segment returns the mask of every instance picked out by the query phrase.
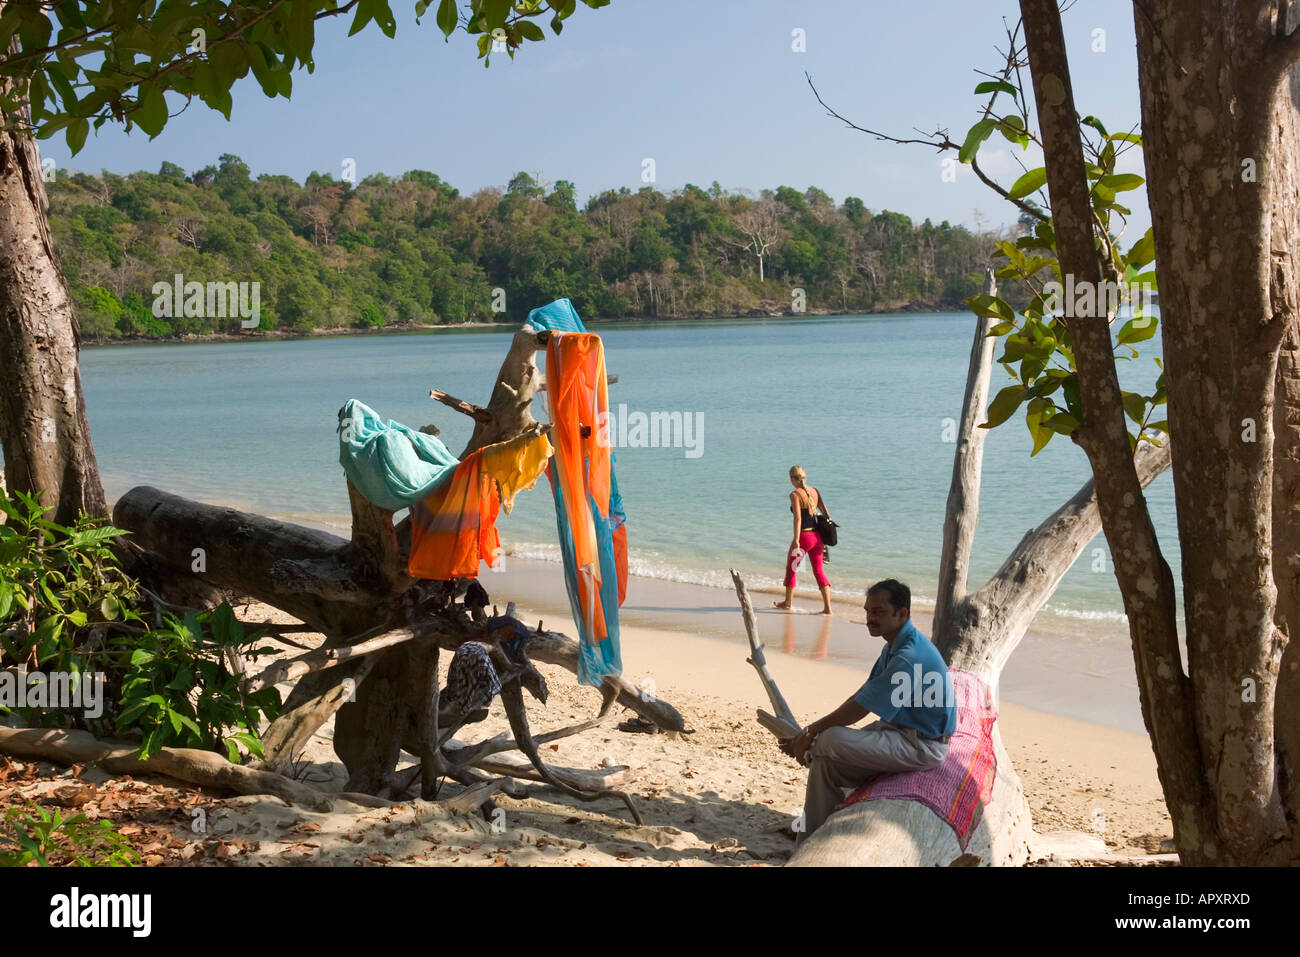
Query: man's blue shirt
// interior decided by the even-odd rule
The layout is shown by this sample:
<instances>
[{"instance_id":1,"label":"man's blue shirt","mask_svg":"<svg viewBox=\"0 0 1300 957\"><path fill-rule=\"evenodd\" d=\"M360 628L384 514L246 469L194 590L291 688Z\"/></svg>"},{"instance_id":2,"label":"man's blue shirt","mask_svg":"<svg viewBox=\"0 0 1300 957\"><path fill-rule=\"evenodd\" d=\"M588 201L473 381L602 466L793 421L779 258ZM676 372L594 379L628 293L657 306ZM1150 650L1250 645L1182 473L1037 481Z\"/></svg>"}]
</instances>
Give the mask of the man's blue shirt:
<instances>
[{"instance_id":1,"label":"man's blue shirt","mask_svg":"<svg viewBox=\"0 0 1300 957\"><path fill-rule=\"evenodd\" d=\"M908 619L892 643L886 644L871 671L868 680L853 696L853 701L890 724L915 729L919 734L933 738L951 736L957 725L954 688L945 662L935 646Z\"/></svg>"}]
</instances>

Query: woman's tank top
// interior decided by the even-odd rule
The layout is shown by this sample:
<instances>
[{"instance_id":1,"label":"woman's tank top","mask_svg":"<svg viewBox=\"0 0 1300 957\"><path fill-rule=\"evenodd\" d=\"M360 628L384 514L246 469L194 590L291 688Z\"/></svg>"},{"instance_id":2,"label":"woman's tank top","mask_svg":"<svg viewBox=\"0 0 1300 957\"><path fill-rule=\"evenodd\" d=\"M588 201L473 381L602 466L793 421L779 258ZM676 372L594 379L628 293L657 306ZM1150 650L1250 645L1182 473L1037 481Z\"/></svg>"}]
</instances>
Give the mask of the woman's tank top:
<instances>
[{"instance_id":1,"label":"woman's tank top","mask_svg":"<svg viewBox=\"0 0 1300 957\"><path fill-rule=\"evenodd\" d=\"M810 512L804 503L803 496L801 496L800 507L801 531L814 531L817 529L816 522L816 512ZM794 509L793 505L789 507L793 515Z\"/></svg>"}]
</instances>

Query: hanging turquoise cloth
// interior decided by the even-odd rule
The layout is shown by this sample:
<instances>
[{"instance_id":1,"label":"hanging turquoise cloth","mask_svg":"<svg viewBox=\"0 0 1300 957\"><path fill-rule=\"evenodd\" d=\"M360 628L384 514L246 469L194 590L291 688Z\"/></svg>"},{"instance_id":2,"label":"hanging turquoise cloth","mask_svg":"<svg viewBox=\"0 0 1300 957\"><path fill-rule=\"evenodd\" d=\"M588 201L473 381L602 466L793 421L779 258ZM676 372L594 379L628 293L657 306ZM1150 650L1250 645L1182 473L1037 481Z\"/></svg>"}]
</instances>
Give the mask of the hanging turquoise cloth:
<instances>
[{"instance_id":1,"label":"hanging turquoise cloth","mask_svg":"<svg viewBox=\"0 0 1300 957\"><path fill-rule=\"evenodd\" d=\"M347 476L368 501L379 507L396 511L421 501L446 479L450 478L459 462L439 439L392 420L382 421L376 412L356 398L348 400L338 412L339 426L340 462Z\"/></svg>"},{"instance_id":2,"label":"hanging turquoise cloth","mask_svg":"<svg viewBox=\"0 0 1300 957\"><path fill-rule=\"evenodd\" d=\"M616 457L611 452L609 517L603 517L591 495L588 500L595 528L601 575L600 597L606 625L606 638L597 645L591 624L584 620L579 596L575 551L560 484L557 480L558 457L552 457L547 468L556 508L557 527L569 600L574 621L580 632L578 667L578 679L581 684L600 686L605 675L619 675L622 671L619 638L619 602L613 532L625 522L625 512L615 473ZM529 312L528 323L535 328L561 332L587 332L569 298L563 298Z\"/></svg>"}]
</instances>

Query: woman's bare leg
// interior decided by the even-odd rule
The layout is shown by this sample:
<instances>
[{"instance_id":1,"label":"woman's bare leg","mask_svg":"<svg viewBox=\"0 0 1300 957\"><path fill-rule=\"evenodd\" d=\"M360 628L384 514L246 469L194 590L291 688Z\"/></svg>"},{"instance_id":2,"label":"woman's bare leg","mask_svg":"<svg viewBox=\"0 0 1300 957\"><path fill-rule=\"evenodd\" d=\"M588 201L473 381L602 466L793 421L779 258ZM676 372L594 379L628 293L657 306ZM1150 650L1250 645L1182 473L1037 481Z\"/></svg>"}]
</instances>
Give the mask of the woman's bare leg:
<instances>
[{"instance_id":1,"label":"woman's bare leg","mask_svg":"<svg viewBox=\"0 0 1300 957\"><path fill-rule=\"evenodd\" d=\"M832 615L832 610L830 600L830 588L828 584L820 589L824 604L824 608L822 614L827 615Z\"/></svg>"},{"instance_id":2,"label":"woman's bare leg","mask_svg":"<svg viewBox=\"0 0 1300 957\"><path fill-rule=\"evenodd\" d=\"M794 591L794 587L785 587L785 598L783 602L773 602L773 607L781 609L792 609L792 599Z\"/></svg>"}]
</instances>

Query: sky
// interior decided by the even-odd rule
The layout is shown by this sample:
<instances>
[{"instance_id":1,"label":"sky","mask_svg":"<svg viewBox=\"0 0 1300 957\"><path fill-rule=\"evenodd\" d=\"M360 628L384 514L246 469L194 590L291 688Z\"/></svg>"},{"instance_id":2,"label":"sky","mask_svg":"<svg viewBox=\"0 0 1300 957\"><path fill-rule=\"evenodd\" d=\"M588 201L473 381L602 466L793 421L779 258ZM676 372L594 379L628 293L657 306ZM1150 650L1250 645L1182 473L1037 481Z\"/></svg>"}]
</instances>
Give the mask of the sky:
<instances>
[{"instance_id":1,"label":"sky","mask_svg":"<svg viewBox=\"0 0 1300 957\"><path fill-rule=\"evenodd\" d=\"M173 161L190 173L233 152L257 174L286 174L301 182L311 170L341 176L347 159L355 161L357 181L372 173L428 169L464 193L506 184L517 171L575 182L579 203L604 190L645 186L646 160L653 160L654 187L665 191L716 182L729 191L818 186L838 202L856 195L872 210L889 209L922 219L989 227L1015 222L1019 211L980 184L968 167L957 168L955 182L944 181L943 157L927 147L880 142L825 115L804 78L809 72L826 102L854 123L903 137L944 127L959 142L986 98L973 96L978 70L997 70L1006 41L1004 24L1018 19L1015 0L618 0L596 11L579 4L560 36L524 45L512 62L502 53L484 70L471 37L459 32L445 43L431 13L416 25L413 2L393 0L398 35L390 41L373 24L349 39L350 16L318 24L314 72L296 71L292 100L268 99L251 75L235 86L231 121L195 100L155 139L106 124L73 160L59 137L40 146L63 169L127 173ZM1140 120L1131 0L1077 0L1063 15L1078 110L1101 117L1111 131L1129 130ZM1008 187L1020 173L1015 154L1030 167L1042 161L995 136L981 154L981 165ZM1132 192L1135 230L1149 225L1143 194ZM1140 158L1133 150L1120 167L1141 173ZM796 52L796 31L803 31L804 51Z\"/></svg>"}]
</instances>

